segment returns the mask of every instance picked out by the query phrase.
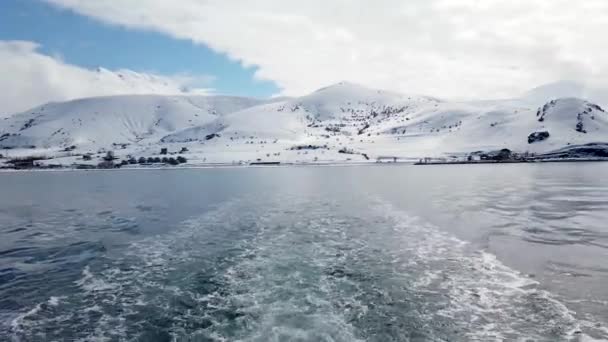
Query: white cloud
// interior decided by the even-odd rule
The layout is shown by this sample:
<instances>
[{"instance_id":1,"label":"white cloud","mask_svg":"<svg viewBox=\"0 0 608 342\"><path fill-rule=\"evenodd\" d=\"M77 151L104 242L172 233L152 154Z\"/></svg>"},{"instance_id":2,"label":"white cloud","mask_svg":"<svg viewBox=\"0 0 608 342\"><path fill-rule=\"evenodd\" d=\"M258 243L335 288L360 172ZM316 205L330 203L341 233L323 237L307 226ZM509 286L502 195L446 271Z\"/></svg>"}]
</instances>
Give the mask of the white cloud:
<instances>
[{"instance_id":1,"label":"white cloud","mask_svg":"<svg viewBox=\"0 0 608 342\"><path fill-rule=\"evenodd\" d=\"M340 80L349 80L375 87L447 97L465 98L482 97L487 98L513 96L541 84L565 78L604 88L608 76L608 39L605 31L608 26L608 1L600 0L423 0L183 0L176 2L161 0L45 0L106 22L137 28L154 30L207 45L245 64L258 66L257 78L276 81L286 95L299 95Z\"/></svg>"},{"instance_id":2,"label":"white cloud","mask_svg":"<svg viewBox=\"0 0 608 342\"><path fill-rule=\"evenodd\" d=\"M58 57L51 57L39 53L37 44L25 41L0 41L0 90L0 116L5 116L28 109L40 104L52 101L60 101L84 97L95 96L127 94L158 94L199 93L208 91L204 89L189 89L190 85L195 84L208 83L209 80L191 77L186 75L168 76L162 76L146 73L139 73L129 70L120 70L112 71L100 68L96 70L89 70L65 63Z\"/></svg>"}]
</instances>

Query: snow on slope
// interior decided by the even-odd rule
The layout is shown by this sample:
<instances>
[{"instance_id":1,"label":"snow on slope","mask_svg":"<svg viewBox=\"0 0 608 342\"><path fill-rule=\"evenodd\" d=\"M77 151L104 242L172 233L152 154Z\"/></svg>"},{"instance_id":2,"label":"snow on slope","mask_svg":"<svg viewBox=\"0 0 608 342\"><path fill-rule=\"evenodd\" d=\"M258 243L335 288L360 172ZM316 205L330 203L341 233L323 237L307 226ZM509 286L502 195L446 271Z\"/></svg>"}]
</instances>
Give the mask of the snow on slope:
<instances>
[{"instance_id":1,"label":"snow on slope","mask_svg":"<svg viewBox=\"0 0 608 342\"><path fill-rule=\"evenodd\" d=\"M528 101L537 106L541 106L550 100L561 98L584 98L587 94L587 92L584 85L573 81L561 81L543 85L532 89L523 94L522 100Z\"/></svg>"},{"instance_id":2,"label":"snow on slope","mask_svg":"<svg viewBox=\"0 0 608 342\"><path fill-rule=\"evenodd\" d=\"M293 148L311 150L294 157L291 152L283 152L282 160L326 158L334 152L346 149L357 156L335 155L331 158L361 160L363 153L371 157L394 156L401 158L416 158L426 156L440 156L447 153L463 153L481 150L485 151L509 148L517 151L546 152L572 144L605 141L608 137L608 125L601 117L600 107L582 100L574 99L563 99L547 104L547 114L555 117L542 123L536 115L538 110L528 98L517 100L465 102L454 103L421 96L411 96L371 89L344 82L317 91L307 96L273 104L253 107L220 118L211 125L187 129L164 138L164 142L206 141L211 134L216 141L212 151L229 154L237 149L241 142L263 144L266 140L277 139L283 150ZM551 131L551 136L543 141L529 143L528 138L532 133ZM577 131L577 120L581 112L585 126L594 132ZM536 94L535 103L545 95ZM228 139L231 143L222 146L221 141ZM256 156L266 160L260 150Z\"/></svg>"},{"instance_id":3,"label":"snow on slope","mask_svg":"<svg viewBox=\"0 0 608 342\"><path fill-rule=\"evenodd\" d=\"M187 142L195 140L202 141L212 134L222 134L232 137L259 137L297 140L315 133L314 128L324 128L320 132L340 132L344 134L355 134L361 130L367 125L378 124L391 115L396 116L402 116L406 113L413 112L422 104L435 103L439 101L424 97L413 97L400 94L366 88L352 83L343 82L318 90L310 95L299 98L253 107L224 116L209 124L184 130L168 136L162 140L166 142Z\"/></svg>"},{"instance_id":4,"label":"snow on slope","mask_svg":"<svg viewBox=\"0 0 608 342\"><path fill-rule=\"evenodd\" d=\"M161 142L186 142L211 140L213 134L226 137L232 140L261 138L272 139L287 139L296 140L304 134L305 124L305 119L300 113L286 112L281 109L285 106L285 102L278 102L252 107L217 118L213 121L201 126L188 128L178 131L163 138Z\"/></svg>"},{"instance_id":5,"label":"snow on slope","mask_svg":"<svg viewBox=\"0 0 608 342\"><path fill-rule=\"evenodd\" d=\"M291 101L286 105L286 109L296 110L301 109L311 114L312 119L321 121L355 118L359 115L378 114L391 112L392 114L405 112L410 106L420 103L438 102L438 101L427 97L417 96L412 96L380 90L371 89L355 84L347 82L342 82L335 85L320 89L309 95Z\"/></svg>"},{"instance_id":6,"label":"snow on slope","mask_svg":"<svg viewBox=\"0 0 608 342\"><path fill-rule=\"evenodd\" d=\"M384 157L406 159L441 156L507 148L521 152L543 153L574 145L608 141L608 114L598 105L576 98L552 99L550 88L539 88L521 99L493 101L459 102L441 101L430 97L407 95L366 88L355 84L343 82L299 98L284 98L265 101L223 96L131 96L87 99L43 106L0 122L0 147L15 147L33 145L40 147L64 147L77 144L77 153L92 148L112 149L117 144L131 144L121 153L146 157L158 154L162 146L176 152L187 146L190 163L273 161L305 162L364 161ZM577 89L559 86L563 91L570 92Z\"/></svg>"},{"instance_id":7,"label":"snow on slope","mask_svg":"<svg viewBox=\"0 0 608 342\"><path fill-rule=\"evenodd\" d=\"M51 103L5 119L0 125L0 147L64 147L73 145L102 146L106 147L113 144L131 144L145 142L156 142L165 135L176 130L206 124L225 114L262 103L262 101L253 99L222 96L180 96L134 95L132 96L115 96L83 99L61 103Z\"/></svg>"},{"instance_id":8,"label":"snow on slope","mask_svg":"<svg viewBox=\"0 0 608 342\"><path fill-rule=\"evenodd\" d=\"M526 101L536 106L541 106L551 100L562 98L575 98L584 99L604 107L608 106L608 94L604 88L598 88L590 87L580 83L572 81L560 81L543 85L530 90L523 94L520 100Z\"/></svg>"},{"instance_id":9,"label":"snow on slope","mask_svg":"<svg viewBox=\"0 0 608 342\"><path fill-rule=\"evenodd\" d=\"M506 148L522 152L526 151L538 153L542 153L572 144L581 144L608 140L608 126L607 117L600 107L580 99L569 98L554 100L539 108L531 108L524 103L518 105L514 102L497 102L473 106L453 115L444 115L448 117L460 117L461 123L457 129L448 130L443 136L441 145L449 147L454 151L464 151L487 150ZM529 138L533 133L548 132L549 137L541 141L530 142ZM579 120L590 130L586 133L576 128Z\"/></svg>"}]
</instances>

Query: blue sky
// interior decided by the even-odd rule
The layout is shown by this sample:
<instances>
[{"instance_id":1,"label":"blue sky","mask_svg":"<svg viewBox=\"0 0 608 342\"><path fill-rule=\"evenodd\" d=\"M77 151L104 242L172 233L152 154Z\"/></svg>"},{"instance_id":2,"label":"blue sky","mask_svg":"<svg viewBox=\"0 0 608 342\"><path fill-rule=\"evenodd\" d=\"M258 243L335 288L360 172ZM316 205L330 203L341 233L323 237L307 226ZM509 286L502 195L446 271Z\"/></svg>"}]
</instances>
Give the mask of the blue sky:
<instances>
[{"instance_id":1,"label":"blue sky","mask_svg":"<svg viewBox=\"0 0 608 342\"><path fill-rule=\"evenodd\" d=\"M0 40L22 40L40 43L40 52L47 55L59 57L66 63L91 69L102 67L109 69L128 69L140 72L150 72L164 75L185 74L196 76L212 76L214 80L209 84L200 84L201 87L213 88L216 92L237 95L265 97L278 93L280 89L272 82L253 79L255 68L243 68L239 62L229 60L224 54L217 53L201 44L194 44L190 41L176 39L164 34L111 25L55 7L39 0L0 0Z\"/></svg>"}]
</instances>

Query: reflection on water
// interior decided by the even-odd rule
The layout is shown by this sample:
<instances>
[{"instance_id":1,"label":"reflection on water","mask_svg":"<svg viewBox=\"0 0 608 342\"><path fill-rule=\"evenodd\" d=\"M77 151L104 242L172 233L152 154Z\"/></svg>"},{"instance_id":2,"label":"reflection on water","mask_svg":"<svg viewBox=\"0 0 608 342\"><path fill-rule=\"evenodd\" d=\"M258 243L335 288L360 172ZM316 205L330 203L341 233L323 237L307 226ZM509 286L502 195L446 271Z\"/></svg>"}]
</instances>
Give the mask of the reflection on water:
<instances>
[{"instance_id":1,"label":"reflection on water","mask_svg":"<svg viewBox=\"0 0 608 342\"><path fill-rule=\"evenodd\" d=\"M601 177L608 168L602 164L572 164L564 165L537 165L409 167L287 168L87 173L41 173L1 174L0 183L9 195L0 199L0 335L21 341L78 339L164 341L173 339L267 341L271 340L340 341L513 340L525 338L556 341L608 337L607 284L608 230L602 223L608 218L608 186Z\"/></svg>"}]
</instances>

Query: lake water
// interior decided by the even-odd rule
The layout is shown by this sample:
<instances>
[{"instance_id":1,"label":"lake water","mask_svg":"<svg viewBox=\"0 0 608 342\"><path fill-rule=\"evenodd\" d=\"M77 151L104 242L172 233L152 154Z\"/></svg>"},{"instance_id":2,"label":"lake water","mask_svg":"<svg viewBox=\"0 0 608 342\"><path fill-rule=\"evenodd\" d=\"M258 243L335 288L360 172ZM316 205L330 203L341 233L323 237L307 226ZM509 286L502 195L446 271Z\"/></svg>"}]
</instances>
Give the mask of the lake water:
<instances>
[{"instance_id":1,"label":"lake water","mask_svg":"<svg viewBox=\"0 0 608 342\"><path fill-rule=\"evenodd\" d=\"M206 169L93 172L0 173L0 340L14 341L359 341L438 341L501 340L582 341L608 338L608 163L532 165L376 166Z\"/></svg>"}]
</instances>

